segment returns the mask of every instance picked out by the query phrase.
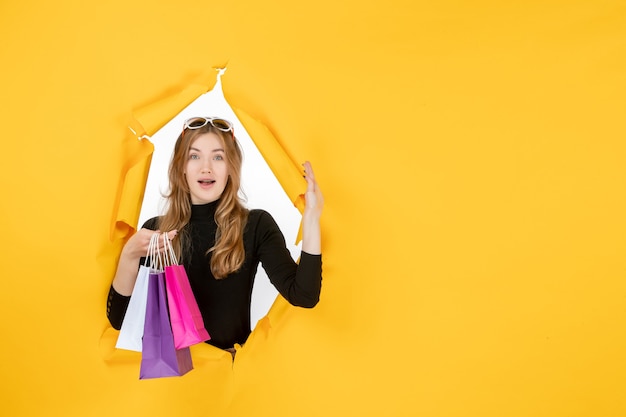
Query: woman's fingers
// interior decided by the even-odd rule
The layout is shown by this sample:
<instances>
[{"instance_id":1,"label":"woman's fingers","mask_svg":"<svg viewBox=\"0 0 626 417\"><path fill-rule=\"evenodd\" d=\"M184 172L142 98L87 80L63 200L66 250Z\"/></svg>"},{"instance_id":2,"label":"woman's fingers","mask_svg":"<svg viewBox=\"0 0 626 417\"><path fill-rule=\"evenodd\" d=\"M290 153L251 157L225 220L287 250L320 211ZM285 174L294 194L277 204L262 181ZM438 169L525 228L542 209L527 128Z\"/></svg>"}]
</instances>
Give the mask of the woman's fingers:
<instances>
[{"instance_id":1,"label":"woman's fingers","mask_svg":"<svg viewBox=\"0 0 626 417\"><path fill-rule=\"evenodd\" d=\"M305 179L307 180L307 188L305 196L305 206L309 209L314 210L320 212L323 206L323 197L319 186L316 181L314 171L310 162L308 161L303 163L305 175Z\"/></svg>"},{"instance_id":2,"label":"woman's fingers","mask_svg":"<svg viewBox=\"0 0 626 417\"><path fill-rule=\"evenodd\" d=\"M304 168L305 178L307 181L307 191L314 191L316 187L316 184L314 172L311 164L308 160L303 164Z\"/></svg>"},{"instance_id":3,"label":"woman's fingers","mask_svg":"<svg viewBox=\"0 0 626 417\"><path fill-rule=\"evenodd\" d=\"M303 165L305 174L307 177L314 180L315 178L313 169L311 164L309 161L305 161Z\"/></svg>"},{"instance_id":4,"label":"woman's fingers","mask_svg":"<svg viewBox=\"0 0 626 417\"><path fill-rule=\"evenodd\" d=\"M157 240L157 251L161 252L165 250L165 246L166 242L165 239L172 241L175 237L177 234L177 230L173 230L166 233L162 233L159 231L154 232L159 236Z\"/></svg>"},{"instance_id":5,"label":"woman's fingers","mask_svg":"<svg viewBox=\"0 0 626 417\"><path fill-rule=\"evenodd\" d=\"M158 236L156 243L156 248L160 253L165 247L165 243L162 236L166 236L170 241L174 239L177 234L177 230L173 230L166 233L161 233L159 230L141 229L134 234L127 244L130 250L138 256L146 256L151 240L154 236Z\"/></svg>"}]
</instances>

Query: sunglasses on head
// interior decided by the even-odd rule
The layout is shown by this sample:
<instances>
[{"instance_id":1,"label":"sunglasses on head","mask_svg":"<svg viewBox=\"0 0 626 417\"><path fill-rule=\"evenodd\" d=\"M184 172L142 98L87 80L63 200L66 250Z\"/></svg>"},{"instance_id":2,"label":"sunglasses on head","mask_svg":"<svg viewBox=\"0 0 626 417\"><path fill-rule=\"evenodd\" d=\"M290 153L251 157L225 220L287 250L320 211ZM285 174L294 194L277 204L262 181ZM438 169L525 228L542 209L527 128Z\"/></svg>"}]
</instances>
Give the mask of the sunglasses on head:
<instances>
[{"instance_id":1,"label":"sunglasses on head","mask_svg":"<svg viewBox=\"0 0 626 417\"><path fill-rule=\"evenodd\" d=\"M224 119L213 117L194 117L187 119L184 123L183 129L198 129L203 127L209 124L215 128L221 131L225 132L234 131L232 123Z\"/></svg>"}]
</instances>

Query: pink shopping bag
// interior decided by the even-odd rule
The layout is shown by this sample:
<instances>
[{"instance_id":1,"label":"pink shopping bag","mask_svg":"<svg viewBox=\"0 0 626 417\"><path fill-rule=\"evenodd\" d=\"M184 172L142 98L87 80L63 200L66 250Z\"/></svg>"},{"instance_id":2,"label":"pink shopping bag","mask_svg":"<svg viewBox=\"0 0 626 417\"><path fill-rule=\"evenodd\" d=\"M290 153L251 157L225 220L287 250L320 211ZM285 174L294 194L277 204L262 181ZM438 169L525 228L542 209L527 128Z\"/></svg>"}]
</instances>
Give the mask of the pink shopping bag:
<instances>
[{"instance_id":1,"label":"pink shopping bag","mask_svg":"<svg viewBox=\"0 0 626 417\"><path fill-rule=\"evenodd\" d=\"M165 275L169 309L171 322L175 345L178 349L186 347L209 340L210 336L207 330L205 329L203 320L185 270L182 265L173 265L165 267Z\"/></svg>"},{"instance_id":2,"label":"pink shopping bag","mask_svg":"<svg viewBox=\"0 0 626 417\"><path fill-rule=\"evenodd\" d=\"M170 317L172 329L174 337L174 342L177 349L183 348L209 340L210 336L204 326L204 323L187 275L183 265L179 265L166 232L163 236L165 250L163 252L165 265L164 269Z\"/></svg>"}]
</instances>

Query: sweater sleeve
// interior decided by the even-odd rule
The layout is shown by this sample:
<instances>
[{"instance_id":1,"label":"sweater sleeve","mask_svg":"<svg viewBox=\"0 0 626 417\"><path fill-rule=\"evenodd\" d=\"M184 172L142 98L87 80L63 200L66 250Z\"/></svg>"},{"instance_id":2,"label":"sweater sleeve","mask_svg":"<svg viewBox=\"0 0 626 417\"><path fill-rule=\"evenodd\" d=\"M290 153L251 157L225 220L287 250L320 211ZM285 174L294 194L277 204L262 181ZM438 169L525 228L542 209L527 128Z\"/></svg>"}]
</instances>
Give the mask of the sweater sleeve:
<instances>
[{"instance_id":1,"label":"sweater sleeve","mask_svg":"<svg viewBox=\"0 0 626 417\"><path fill-rule=\"evenodd\" d=\"M322 256L309 254L305 252L301 252L299 263L295 262L286 246L284 237L275 221L269 213L261 211L256 230L255 241L257 252L263 267L272 283L283 297L292 305L301 307L312 308L318 303L321 291L322 271Z\"/></svg>"},{"instance_id":2,"label":"sweater sleeve","mask_svg":"<svg viewBox=\"0 0 626 417\"><path fill-rule=\"evenodd\" d=\"M112 327L118 330L120 329L128 307L131 297L122 295L115 290L111 283L107 300L106 314ZM142 227L152 230L157 230L158 224L158 218L156 217L146 221ZM138 267L143 263L145 258L141 258Z\"/></svg>"},{"instance_id":3,"label":"sweater sleeve","mask_svg":"<svg viewBox=\"0 0 626 417\"><path fill-rule=\"evenodd\" d=\"M131 296L125 296L118 293L111 284L109 291L107 303L107 316L113 328L120 330L126 312L130 301Z\"/></svg>"}]
</instances>

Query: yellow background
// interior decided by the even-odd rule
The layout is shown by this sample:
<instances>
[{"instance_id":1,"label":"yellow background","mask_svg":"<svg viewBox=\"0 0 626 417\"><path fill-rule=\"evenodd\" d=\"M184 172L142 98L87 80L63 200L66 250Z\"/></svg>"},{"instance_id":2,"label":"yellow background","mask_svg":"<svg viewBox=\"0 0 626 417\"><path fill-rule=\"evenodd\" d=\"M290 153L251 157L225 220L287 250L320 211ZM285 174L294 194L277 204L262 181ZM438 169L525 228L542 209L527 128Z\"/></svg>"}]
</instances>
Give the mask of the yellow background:
<instances>
[{"instance_id":1,"label":"yellow background","mask_svg":"<svg viewBox=\"0 0 626 417\"><path fill-rule=\"evenodd\" d=\"M626 223L625 174L626 8L621 1L320 1L304 3L289 1L4 1L0 5L2 81L2 290L0 294L2 383L0 409L6 416L206 416L626 416L626 350ZM312 160L327 200L324 216L324 279L322 301L313 311L275 305L276 320L267 321L238 354L235 364L215 349L199 345L193 352L196 369L182 378L138 381L139 356L112 351L104 300L123 240L111 235L115 206L129 161L147 152L127 132L133 112L207 79L211 67L227 65L223 89L230 103L268 126L293 162Z\"/></svg>"}]
</instances>

